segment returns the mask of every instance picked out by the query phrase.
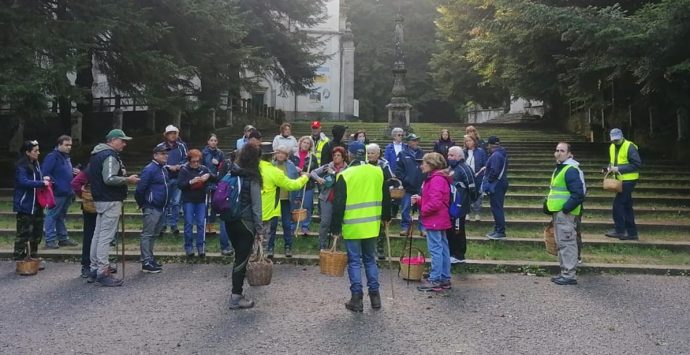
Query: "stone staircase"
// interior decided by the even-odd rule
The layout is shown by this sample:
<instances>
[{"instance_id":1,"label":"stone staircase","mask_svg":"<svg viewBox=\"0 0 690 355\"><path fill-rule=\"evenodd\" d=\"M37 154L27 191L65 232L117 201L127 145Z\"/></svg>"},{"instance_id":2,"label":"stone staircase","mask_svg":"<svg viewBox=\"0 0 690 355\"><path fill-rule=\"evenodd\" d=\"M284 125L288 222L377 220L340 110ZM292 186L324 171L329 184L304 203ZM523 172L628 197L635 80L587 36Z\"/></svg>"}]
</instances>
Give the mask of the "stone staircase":
<instances>
[{"instance_id":1,"label":"stone staircase","mask_svg":"<svg viewBox=\"0 0 690 355\"><path fill-rule=\"evenodd\" d=\"M557 260L544 251L542 232L550 218L541 212L543 198L547 194L550 175L554 165L553 151L557 142L566 141L572 144L575 157L581 164L588 186L582 230L585 247L583 251L584 267L594 270L620 270L625 271L685 274L690 270L690 166L642 154L643 162L640 181L634 194L636 217L640 233L640 242L623 242L604 237L603 233L612 227L611 214L612 194L601 189L601 168L607 164L608 143L588 143L583 137L534 123L523 124L486 124L476 125L484 138L493 135L500 137L509 154L510 166L508 174L510 185L506 199L506 211L508 240L499 242L489 241L483 235L492 228L493 221L486 201L479 221L469 221L467 228L469 240L466 269L519 270L545 269L557 267ZM8 253L15 233L15 220L11 205L11 187L0 188L0 246L3 255ZM461 142L465 124L419 123L413 125L415 134L421 137L420 147L426 152L430 152L442 128L449 128L453 138ZM317 233L320 217L315 215L309 236L297 238L292 252L298 255L289 262L313 262L318 254ZM138 255L138 237L141 219L131 195L125 204L127 254ZM385 123L346 122L348 133L361 129L366 130L369 139L383 148L390 140ZM140 171L150 158L150 149L133 149L128 149L122 156L130 171ZM156 247L172 256L183 255L181 238L167 234ZM78 204L74 203L67 218L70 236L78 240L81 236L81 215ZM394 256L400 253L406 240L398 236L400 219L394 219L390 227ZM239 135L228 129L219 129L220 149L230 151ZM309 122L296 122L293 127L293 136L310 135ZM209 257L219 249L214 235L208 235ZM77 253L76 249L64 248L50 254L66 256ZM414 244L426 251L424 239L415 236ZM329 134L334 122L324 122L323 132ZM273 133L263 130L265 141L272 141ZM279 240L275 251L283 251Z\"/></svg>"}]
</instances>

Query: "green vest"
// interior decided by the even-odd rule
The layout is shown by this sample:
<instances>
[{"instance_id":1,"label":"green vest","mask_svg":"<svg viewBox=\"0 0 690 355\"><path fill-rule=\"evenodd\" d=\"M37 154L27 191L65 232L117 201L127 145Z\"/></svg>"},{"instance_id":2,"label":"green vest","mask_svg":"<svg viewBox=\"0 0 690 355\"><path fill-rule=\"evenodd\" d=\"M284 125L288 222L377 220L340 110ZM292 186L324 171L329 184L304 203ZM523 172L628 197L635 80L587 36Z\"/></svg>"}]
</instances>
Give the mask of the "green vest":
<instances>
[{"instance_id":1,"label":"green vest","mask_svg":"<svg viewBox=\"0 0 690 355\"><path fill-rule=\"evenodd\" d=\"M609 150L610 156L610 165L615 166L629 164L628 157L628 153L630 145L633 145L637 150L637 145L630 141L626 140L621 144L616 160L616 145L612 143ZM625 173L621 173L620 175L616 175L616 178L623 181L638 180L639 178L639 174L638 170L633 172Z\"/></svg>"},{"instance_id":2,"label":"green vest","mask_svg":"<svg viewBox=\"0 0 690 355\"><path fill-rule=\"evenodd\" d=\"M383 173L380 167L368 164L356 166L351 166L337 176L345 180L347 197L342 229L342 234L344 239L364 239L378 237L380 225L382 209L383 190Z\"/></svg>"},{"instance_id":3,"label":"green vest","mask_svg":"<svg viewBox=\"0 0 690 355\"><path fill-rule=\"evenodd\" d=\"M325 145L329 140L328 138L322 138L324 139L319 139L314 150L314 154L316 157L319 163L321 163L321 155L323 148Z\"/></svg>"},{"instance_id":4,"label":"green vest","mask_svg":"<svg viewBox=\"0 0 690 355\"><path fill-rule=\"evenodd\" d=\"M570 165L566 165L556 176L556 169L552 175L549 194L547 198L547 207L550 212L557 212L562 211L563 207L570 197L570 193L567 188L565 178L566 172L574 166ZM574 215L581 215L581 205L579 205L569 213Z\"/></svg>"}]
</instances>

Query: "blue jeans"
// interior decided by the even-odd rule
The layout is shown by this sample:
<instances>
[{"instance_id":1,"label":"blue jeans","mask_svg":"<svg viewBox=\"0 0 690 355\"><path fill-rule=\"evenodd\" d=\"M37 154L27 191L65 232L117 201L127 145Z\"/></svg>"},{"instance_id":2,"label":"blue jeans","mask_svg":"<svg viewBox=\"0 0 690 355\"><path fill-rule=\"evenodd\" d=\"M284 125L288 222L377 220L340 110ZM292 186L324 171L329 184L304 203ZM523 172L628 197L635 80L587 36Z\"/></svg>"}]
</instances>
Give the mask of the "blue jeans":
<instances>
[{"instance_id":1,"label":"blue jeans","mask_svg":"<svg viewBox=\"0 0 690 355\"><path fill-rule=\"evenodd\" d=\"M68 239L66 226L65 225L65 221L69 207L74 199L73 194L68 196L55 196L55 208L47 209L45 217L43 229L44 229L46 243L53 243L57 240L60 241Z\"/></svg>"},{"instance_id":2,"label":"blue jeans","mask_svg":"<svg viewBox=\"0 0 690 355\"><path fill-rule=\"evenodd\" d=\"M429 281L438 282L450 280L451 277L450 272L450 257L448 241L445 230L427 230L427 234L426 236L429 253L431 254L431 270L429 276Z\"/></svg>"},{"instance_id":3,"label":"blue jeans","mask_svg":"<svg viewBox=\"0 0 690 355\"><path fill-rule=\"evenodd\" d=\"M301 229L308 229L311 223L311 219L313 211L314 201L314 189L306 189L304 196L304 200L302 204L303 208L307 209L307 215L306 219L301 222ZM302 192L300 189L297 199L302 199ZM294 208L296 209L300 208L300 204L295 204Z\"/></svg>"},{"instance_id":4,"label":"blue jeans","mask_svg":"<svg viewBox=\"0 0 690 355\"><path fill-rule=\"evenodd\" d=\"M622 192L616 194L614 199L612 212L615 229L616 232L622 234L626 231L629 236L637 236L638 234L635 222L633 207L633 202L632 193L636 185L637 181L623 181L623 188ZM46 218L46 224L47 222L47 216ZM46 241L48 238L46 235Z\"/></svg>"},{"instance_id":5,"label":"blue jeans","mask_svg":"<svg viewBox=\"0 0 690 355\"><path fill-rule=\"evenodd\" d=\"M196 248L199 253L205 253L205 227L206 205L205 203L199 203L185 202L183 203L184 221L185 221L184 228L184 248L186 253L189 254L193 253L193 228L196 224Z\"/></svg>"},{"instance_id":6,"label":"blue jeans","mask_svg":"<svg viewBox=\"0 0 690 355\"><path fill-rule=\"evenodd\" d=\"M490 199L490 205L492 214L495 222L494 231L499 234L505 234L506 225L504 211L504 205L505 195L507 191L508 185L508 181L500 181L496 184L494 192L489 195Z\"/></svg>"},{"instance_id":7,"label":"blue jeans","mask_svg":"<svg viewBox=\"0 0 690 355\"><path fill-rule=\"evenodd\" d=\"M292 231L293 225L290 204L290 200L280 200L281 216L281 222L283 230L284 238L284 248L292 248ZM271 218L270 231L270 235L268 243L268 250L273 251L275 242L276 235L278 224L278 217Z\"/></svg>"},{"instance_id":8,"label":"blue jeans","mask_svg":"<svg viewBox=\"0 0 690 355\"><path fill-rule=\"evenodd\" d=\"M411 197L413 194L406 192L400 202L401 216L401 230L406 230L409 228L412 221L411 212L412 207L411 204ZM424 230L419 219L418 220L417 226L420 231Z\"/></svg>"},{"instance_id":9,"label":"blue jeans","mask_svg":"<svg viewBox=\"0 0 690 355\"><path fill-rule=\"evenodd\" d=\"M180 209L181 191L177 185L177 179L171 179L169 183L169 198L165 213L167 217L167 221L166 226L169 226L172 230L178 229L178 222Z\"/></svg>"},{"instance_id":10,"label":"blue jeans","mask_svg":"<svg viewBox=\"0 0 690 355\"><path fill-rule=\"evenodd\" d=\"M230 243L228 234L225 225L225 221L219 221L219 241L221 250L232 250ZM208 208L207 223L213 224L219 219L216 213L210 208Z\"/></svg>"},{"instance_id":11,"label":"blue jeans","mask_svg":"<svg viewBox=\"0 0 690 355\"><path fill-rule=\"evenodd\" d=\"M362 262L363 262L365 274L367 279L367 285L369 292L376 292L379 290L378 273L378 267L376 263L376 248L377 238L375 238L345 240L345 245L347 250L348 262L347 270L351 286L350 285L351 294L363 294L361 275Z\"/></svg>"}]
</instances>

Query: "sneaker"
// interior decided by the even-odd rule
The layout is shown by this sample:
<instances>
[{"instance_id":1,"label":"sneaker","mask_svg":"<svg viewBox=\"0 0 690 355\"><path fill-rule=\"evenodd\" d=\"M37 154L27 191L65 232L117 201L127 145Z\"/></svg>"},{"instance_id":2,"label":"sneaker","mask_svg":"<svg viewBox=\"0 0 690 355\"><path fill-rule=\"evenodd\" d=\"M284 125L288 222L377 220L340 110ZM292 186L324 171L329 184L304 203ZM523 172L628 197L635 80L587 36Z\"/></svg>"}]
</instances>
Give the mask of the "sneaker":
<instances>
[{"instance_id":1,"label":"sneaker","mask_svg":"<svg viewBox=\"0 0 690 355\"><path fill-rule=\"evenodd\" d=\"M583 262L583 260L580 256L577 261L578 264L582 264Z\"/></svg>"},{"instance_id":2,"label":"sneaker","mask_svg":"<svg viewBox=\"0 0 690 355\"><path fill-rule=\"evenodd\" d=\"M186 252L186 256L189 257L194 257L195 255L195 253L193 252Z\"/></svg>"},{"instance_id":3,"label":"sneaker","mask_svg":"<svg viewBox=\"0 0 690 355\"><path fill-rule=\"evenodd\" d=\"M429 279L424 279L421 285L416 288L420 291L426 292L429 291L439 292L443 290L442 286L440 282L433 281L427 280Z\"/></svg>"},{"instance_id":4,"label":"sneaker","mask_svg":"<svg viewBox=\"0 0 690 355\"><path fill-rule=\"evenodd\" d=\"M59 249L59 246L57 242L46 242L45 247L45 249Z\"/></svg>"},{"instance_id":5,"label":"sneaker","mask_svg":"<svg viewBox=\"0 0 690 355\"><path fill-rule=\"evenodd\" d=\"M93 283L96 281L97 277L97 271L95 270L90 270L90 266L87 278L87 283Z\"/></svg>"},{"instance_id":6,"label":"sneaker","mask_svg":"<svg viewBox=\"0 0 690 355\"><path fill-rule=\"evenodd\" d=\"M492 240L504 240L506 239L506 235L501 233L493 232L488 234L487 233L486 237Z\"/></svg>"},{"instance_id":7,"label":"sneaker","mask_svg":"<svg viewBox=\"0 0 690 355\"><path fill-rule=\"evenodd\" d=\"M291 248L287 247L285 249L285 257L288 258L292 258L292 255Z\"/></svg>"},{"instance_id":8,"label":"sneaker","mask_svg":"<svg viewBox=\"0 0 690 355\"><path fill-rule=\"evenodd\" d=\"M204 253L199 253L198 256L200 258L205 258L206 256L206 254Z\"/></svg>"},{"instance_id":9,"label":"sneaker","mask_svg":"<svg viewBox=\"0 0 690 355\"><path fill-rule=\"evenodd\" d=\"M478 222L481 221L481 217L479 213L477 213L476 215L475 213L474 220L474 221Z\"/></svg>"},{"instance_id":10,"label":"sneaker","mask_svg":"<svg viewBox=\"0 0 690 355\"><path fill-rule=\"evenodd\" d=\"M117 273L117 264L115 263L110 263L109 265L109 269L108 269L111 274L113 274Z\"/></svg>"},{"instance_id":11,"label":"sneaker","mask_svg":"<svg viewBox=\"0 0 690 355\"><path fill-rule=\"evenodd\" d=\"M617 238L619 239L627 237L627 233L623 232L623 233L618 232L614 230L610 230L604 234L606 235L604 236L611 238Z\"/></svg>"},{"instance_id":12,"label":"sneaker","mask_svg":"<svg viewBox=\"0 0 690 355\"><path fill-rule=\"evenodd\" d=\"M172 232L175 236L179 235L180 232L178 228L174 228L173 230L172 228Z\"/></svg>"},{"instance_id":13,"label":"sneaker","mask_svg":"<svg viewBox=\"0 0 690 355\"><path fill-rule=\"evenodd\" d=\"M71 247L80 245L76 242L68 238L68 239L58 241L58 245L62 247Z\"/></svg>"},{"instance_id":14,"label":"sneaker","mask_svg":"<svg viewBox=\"0 0 690 355\"><path fill-rule=\"evenodd\" d=\"M254 301L246 298L242 295L234 294L232 294L230 300L229 308L232 309L241 309L252 308L254 305Z\"/></svg>"},{"instance_id":15,"label":"sneaker","mask_svg":"<svg viewBox=\"0 0 690 355\"><path fill-rule=\"evenodd\" d=\"M309 230L308 228L304 228L304 226L301 230L302 233L304 237L308 236Z\"/></svg>"},{"instance_id":16,"label":"sneaker","mask_svg":"<svg viewBox=\"0 0 690 355\"><path fill-rule=\"evenodd\" d=\"M41 258L37 258L41 261L39 261L39 266L38 270L40 271L45 270L46 266L46 261Z\"/></svg>"},{"instance_id":17,"label":"sneaker","mask_svg":"<svg viewBox=\"0 0 690 355\"><path fill-rule=\"evenodd\" d=\"M159 273L163 270L161 268L155 265L151 262L147 262L142 265L142 272L149 273Z\"/></svg>"},{"instance_id":18,"label":"sneaker","mask_svg":"<svg viewBox=\"0 0 690 355\"><path fill-rule=\"evenodd\" d=\"M447 281L442 281L440 284L442 289L445 290L450 290L452 288L451 281L449 280L445 280Z\"/></svg>"},{"instance_id":19,"label":"sneaker","mask_svg":"<svg viewBox=\"0 0 690 355\"><path fill-rule=\"evenodd\" d=\"M465 220L466 221L470 221L471 219L470 215L468 215L470 214L466 215Z\"/></svg>"},{"instance_id":20,"label":"sneaker","mask_svg":"<svg viewBox=\"0 0 690 355\"><path fill-rule=\"evenodd\" d=\"M225 249L221 251L221 255L226 256L233 256L235 254L234 250Z\"/></svg>"},{"instance_id":21,"label":"sneaker","mask_svg":"<svg viewBox=\"0 0 690 355\"><path fill-rule=\"evenodd\" d=\"M151 261L152 264L162 269L162 267L163 265L156 260L154 259L155 260Z\"/></svg>"},{"instance_id":22,"label":"sneaker","mask_svg":"<svg viewBox=\"0 0 690 355\"><path fill-rule=\"evenodd\" d=\"M639 239L638 235L631 235L626 233L625 235L618 238L620 240L637 240Z\"/></svg>"},{"instance_id":23,"label":"sneaker","mask_svg":"<svg viewBox=\"0 0 690 355\"><path fill-rule=\"evenodd\" d=\"M90 267L88 266L82 266L81 269L81 278L85 278L85 279L89 277L90 269Z\"/></svg>"},{"instance_id":24,"label":"sneaker","mask_svg":"<svg viewBox=\"0 0 690 355\"><path fill-rule=\"evenodd\" d=\"M123 280L114 277L108 272L105 273L97 276L96 280L96 284L97 286L106 287L118 287L123 285Z\"/></svg>"},{"instance_id":25,"label":"sneaker","mask_svg":"<svg viewBox=\"0 0 690 355\"><path fill-rule=\"evenodd\" d=\"M456 258L453 256L450 257L450 262L451 264L455 264L464 263L464 260L461 261L460 259Z\"/></svg>"},{"instance_id":26,"label":"sneaker","mask_svg":"<svg viewBox=\"0 0 690 355\"><path fill-rule=\"evenodd\" d=\"M575 285L577 284L577 280L573 278L568 278L561 276L557 276L559 277L552 278L551 281L556 284L559 285Z\"/></svg>"}]
</instances>

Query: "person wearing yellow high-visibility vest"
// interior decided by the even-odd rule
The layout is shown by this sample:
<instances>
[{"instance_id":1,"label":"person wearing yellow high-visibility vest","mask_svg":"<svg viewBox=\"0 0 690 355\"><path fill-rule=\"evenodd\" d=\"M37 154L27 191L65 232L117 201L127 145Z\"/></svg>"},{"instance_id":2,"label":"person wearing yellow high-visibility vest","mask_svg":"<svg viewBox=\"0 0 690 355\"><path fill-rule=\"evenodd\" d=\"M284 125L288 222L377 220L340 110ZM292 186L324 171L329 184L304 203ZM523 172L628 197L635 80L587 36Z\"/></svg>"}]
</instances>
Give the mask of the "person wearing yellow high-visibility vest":
<instances>
[{"instance_id":1,"label":"person wearing yellow high-visibility vest","mask_svg":"<svg viewBox=\"0 0 690 355\"><path fill-rule=\"evenodd\" d=\"M372 308L376 309L381 308L381 301L379 289L376 245L381 221L390 221L390 194L384 183L384 175L381 167L366 163L365 145L357 140L349 144L348 150L351 163L347 169L338 174L335 186L335 193L331 226L332 233L337 236L342 234L347 251L348 261L348 274L350 281L351 299L345 305L347 309L357 312L363 312L363 290L361 276L362 260L367 280L367 286Z\"/></svg>"},{"instance_id":2,"label":"person wearing yellow high-visibility vest","mask_svg":"<svg viewBox=\"0 0 690 355\"><path fill-rule=\"evenodd\" d=\"M321 162L321 156L323 148L330 139L321 131L321 125L320 121L313 121L311 124L311 131L312 135L311 136L314 142L314 154L319 162Z\"/></svg>"},{"instance_id":3,"label":"person wearing yellow high-visibility vest","mask_svg":"<svg viewBox=\"0 0 690 355\"><path fill-rule=\"evenodd\" d=\"M562 142L557 145L554 155L557 163L551 178L550 189L544 208L545 212L552 215L553 224L561 271L559 275L552 277L551 281L559 285L566 285L577 284L576 275L576 268L578 264L577 219L581 214L586 188L583 172L579 168L579 163L573 159L570 144Z\"/></svg>"},{"instance_id":4,"label":"person wearing yellow high-visibility vest","mask_svg":"<svg viewBox=\"0 0 690 355\"><path fill-rule=\"evenodd\" d=\"M609 165L606 170L615 174L617 179L622 181L623 188L621 192L617 193L613 201L612 214L614 225L614 229L607 232L605 235L612 238L617 238L621 240L638 240L638 233L634 216L632 193L639 178L639 170L642 164L637 145L630 141L625 139L621 130L617 128L610 130L610 138L612 142L609 148Z\"/></svg>"}]
</instances>

